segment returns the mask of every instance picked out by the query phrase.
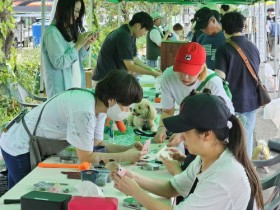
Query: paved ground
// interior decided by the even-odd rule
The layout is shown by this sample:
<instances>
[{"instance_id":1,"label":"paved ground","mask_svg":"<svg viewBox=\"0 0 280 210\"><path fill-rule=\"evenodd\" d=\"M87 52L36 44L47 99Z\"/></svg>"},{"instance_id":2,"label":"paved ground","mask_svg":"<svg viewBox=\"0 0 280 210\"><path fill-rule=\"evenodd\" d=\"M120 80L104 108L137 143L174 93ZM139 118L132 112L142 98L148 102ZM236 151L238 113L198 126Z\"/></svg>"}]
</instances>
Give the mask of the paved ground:
<instances>
[{"instance_id":1,"label":"paved ground","mask_svg":"<svg viewBox=\"0 0 280 210\"><path fill-rule=\"evenodd\" d=\"M263 119L263 115L264 109L260 108L257 113L256 126L255 124L254 138L255 142L259 139L264 139L267 141L275 137L277 132L277 129L275 125L272 121L272 120ZM280 163L276 164L276 165L269 167L269 171L268 173L262 168L257 168L257 170L261 178L263 178L271 175L280 169ZM264 191L264 197L265 199L269 197L269 196L272 191L272 189ZM274 93L270 93L271 97L274 99L278 98L278 92ZM275 151L271 151L273 157L274 155L274 157L279 154ZM269 63L273 66L272 62Z\"/></svg>"}]
</instances>

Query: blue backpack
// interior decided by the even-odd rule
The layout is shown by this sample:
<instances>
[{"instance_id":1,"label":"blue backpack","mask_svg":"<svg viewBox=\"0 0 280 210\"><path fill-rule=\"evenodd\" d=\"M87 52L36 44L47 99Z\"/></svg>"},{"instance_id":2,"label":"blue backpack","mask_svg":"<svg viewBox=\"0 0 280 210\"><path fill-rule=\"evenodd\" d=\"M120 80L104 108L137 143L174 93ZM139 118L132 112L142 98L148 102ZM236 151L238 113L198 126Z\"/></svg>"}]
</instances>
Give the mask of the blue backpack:
<instances>
[{"instance_id":1,"label":"blue backpack","mask_svg":"<svg viewBox=\"0 0 280 210\"><path fill-rule=\"evenodd\" d=\"M277 23L273 21L271 21L271 25L270 29L271 33L270 32L270 37L275 37L276 31L276 23L277 25L277 35L280 35L280 27L279 23Z\"/></svg>"}]
</instances>

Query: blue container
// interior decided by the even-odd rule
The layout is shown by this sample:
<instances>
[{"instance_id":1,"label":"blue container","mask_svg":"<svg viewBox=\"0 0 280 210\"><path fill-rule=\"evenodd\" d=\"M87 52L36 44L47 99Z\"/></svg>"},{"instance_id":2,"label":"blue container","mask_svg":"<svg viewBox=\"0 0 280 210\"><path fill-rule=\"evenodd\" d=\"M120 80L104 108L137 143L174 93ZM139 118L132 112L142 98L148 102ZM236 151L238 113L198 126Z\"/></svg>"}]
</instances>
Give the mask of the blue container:
<instances>
[{"instance_id":1,"label":"blue container","mask_svg":"<svg viewBox=\"0 0 280 210\"><path fill-rule=\"evenodd\" d=\"M33 46L35 47L40 45L41 39L41 22L36 22L38 23L34 23L32 26L32 30L33 42ZM45 22L45 27L49 26L49 22Z\"/></svg>"}]
</instances>

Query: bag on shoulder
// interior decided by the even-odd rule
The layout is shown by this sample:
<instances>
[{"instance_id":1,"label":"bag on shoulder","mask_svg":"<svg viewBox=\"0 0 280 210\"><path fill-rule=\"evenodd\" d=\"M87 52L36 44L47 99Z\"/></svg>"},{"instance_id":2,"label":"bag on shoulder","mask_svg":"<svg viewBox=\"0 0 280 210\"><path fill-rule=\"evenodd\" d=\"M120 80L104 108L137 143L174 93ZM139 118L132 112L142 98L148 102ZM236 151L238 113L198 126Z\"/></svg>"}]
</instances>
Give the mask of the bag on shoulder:
<instances>
[{"instance_id":1,"label":"bag on shoulder","mask_svg":"<svg viewBox=\"0 0 280 210\"><path fill-rule=\"evenodd\" d=\"M258 96L259 106L263 106L269 103L270 103L271 99L265 87L261 82L258 76L251 65L247 57L239 46L233 41L229 39L227 42L228 43L234 47L237 51L241 57L245 64L249 72L255 81L256 81L257 85L257 92Z\"/></svg>"},{"instance_id":2,"label":"bag on shoulder","mask_svg":"<svg viewBox=\"0 0 280 210\"><path fill-rule=\"evenodd\" d=\"M29 136L29 143L30 161L31 169L33 169L37 166L39 162L41 162L50 156L58 153L69 146L71 145L65 140L59 140L36 136L35 134L32 135L29 130L25 122L24 117L22 119L22 123L24 128Z\"/></svg>"},{"instance_id":3,"label":"bag on shoulder","mask_svg":"<svg viewBox=\"0 0 280 210\"><path fill-rule=\"evenodd\" d=\"M65 140L60 140L52 139L36 136L32 136L30 139L29 143L30 151L30 159L31 169L33 169L41 162L48 158L49 156L54 155L60 152L64 149L70 146L70 144Z\"/></svg>"},{"instance_id":4,"label":"bag on shoulder","mask_svg":"<svg viewBox=\"0 0 280 210\"><path fill-rule=\"evenodd\" d=\"M265 86L260 83L257 88L257 90L259 101L260 106L264 106L272 101L271 100L271 99L269 95Z\"/></svg>"},{"instance_id":5,"label":"bag on shoulder","mask_svg":"<svg viewBox=\"0 0 280 210\"><path fill-rule=\"evenodd\" d=\"M229 83L224 79L220 77L217 73L215 73L215 72L207 76L205 80L202 82L201 83L197 89L195 90L197 91L201 91L208 81L212 78L216 76L222 79L223 87L225 91L227 96L232 100L232 95L229 87Z\"/></svg>"}]
</instances>

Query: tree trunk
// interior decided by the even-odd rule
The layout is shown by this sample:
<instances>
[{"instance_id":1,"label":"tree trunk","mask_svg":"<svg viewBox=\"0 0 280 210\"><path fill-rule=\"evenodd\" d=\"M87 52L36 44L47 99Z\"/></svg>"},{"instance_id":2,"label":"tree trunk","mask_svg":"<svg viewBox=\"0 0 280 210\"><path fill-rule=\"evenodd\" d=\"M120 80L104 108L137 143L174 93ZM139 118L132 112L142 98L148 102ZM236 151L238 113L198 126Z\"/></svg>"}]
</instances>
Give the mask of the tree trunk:
<instances>
[{"instance_id":1,"label":"tree trunk","mask_svg":"<svg viewBox=\"0 0 280 210\"><path fill-rule=\"evenodd\" d=\"M0 32L0 40L2 40L2 44L1 49L4 54L4 58L2 58L4 62L10 59L11 49L14 38L13 25L14 24L10 22L12 14L8 7L11 7L12 5L12 0L5 0L7 2L3 4L3 8L0 8L0 20L1 24L6 23L6 27L7 31L6 34L2 34L4 30Z\"/></svg>"}]
</instances>

